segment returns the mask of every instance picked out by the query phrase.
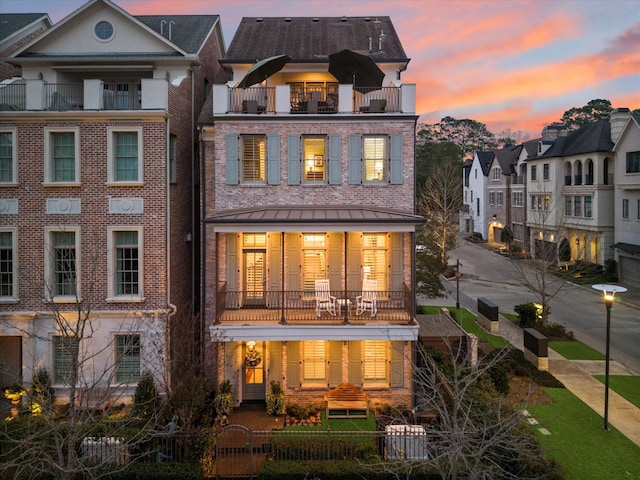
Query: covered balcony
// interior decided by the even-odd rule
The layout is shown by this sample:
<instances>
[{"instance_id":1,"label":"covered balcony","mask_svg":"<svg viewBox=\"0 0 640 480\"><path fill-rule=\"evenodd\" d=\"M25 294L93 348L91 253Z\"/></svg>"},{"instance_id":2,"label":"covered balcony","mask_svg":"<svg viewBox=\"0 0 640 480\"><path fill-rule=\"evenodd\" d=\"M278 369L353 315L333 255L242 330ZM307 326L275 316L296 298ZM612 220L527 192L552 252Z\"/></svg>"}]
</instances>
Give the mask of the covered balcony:
<instances>
[{"instance_id":1,"label":"covered balcony","mask_svg":"<svg viewBox=\"0 0 640 480\"><path fill-rule=\"evenodd\" d=\"M415 85L406 85L376 88L362 88L354 89L352 85L339 85L311 87L302 87L292 84L271 87L253 86L245 89L223 85L213 85L213 115L240 114L294 115L317 114L409 114L415 114Z\"/></svg>"}]
</instances>

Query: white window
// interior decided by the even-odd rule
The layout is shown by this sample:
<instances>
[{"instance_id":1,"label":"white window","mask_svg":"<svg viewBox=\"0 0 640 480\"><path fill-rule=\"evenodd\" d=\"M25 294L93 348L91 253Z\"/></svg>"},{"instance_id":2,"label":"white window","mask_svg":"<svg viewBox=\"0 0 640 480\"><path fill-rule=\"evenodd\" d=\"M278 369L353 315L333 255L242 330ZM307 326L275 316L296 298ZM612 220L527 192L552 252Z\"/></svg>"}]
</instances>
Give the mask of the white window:
<instances>
[{"instance_id":1,"label":"white window","mask_svg":"<svg viewBox=\"0 0 640 480\"><path fill-rule=\"evenodd\" d=\"M17 256L16 239L17 237L15 229L4 229L0 231L0 302L5 301L15 301L17 298Z\"/></svg>"},{"instance_id":2,"label":"white window","mask_svg":"<svg viewBox=\"0 0 640 480\"><path fill-rule=\"evenodd\" d=\"M387 342L377 340L375 341L363 341L363 367L364 381L367 383L388 383L388 376L387 367L388 363L387 358Z\"/></svg>"},{"instance_id":3,"label":"white window","mask_svg":"<svg viewBox=\"0 0 640 480\"><path fill-rule=\"evenodd\" d=\"M490 205L494 205L495 203L495 192L490 192L489 195L489 203Z\"/></svg>"},{"instance_id":4,"label":"white window","mask_svg":"<svg viewBox=\"0 0 640 480\"><path fill-rule=\"evenodd\" d=\"M524 197L523 192L513 192L512 196L512 200L513 206L522 207L523 205Z\"/></svg>"},{"instance_id":5,"label":"white window","mask_svg":"<svg viewBox=\"0 0 640 480\"><path fill-rule=\"evenodd\" d=\"M323 233L309 233L303 235L303 247L302 251L303 259L303 290L306 292L315 292L315 279L327 279L326 266L326 235Z\"/></svg>"},{"instance_id":6,"label":"white window","mask_svg":"<svg viewBox=\"0 0 640 480\"><path fill-rule=\"evenodd\" d=\"M108 134L107 144L108 156L108 182L112 183L132 185L140 185L143 181L143 136L141 127L108 127Z\"/></svg>"},{"instance_id":7,"label":"white window","mask_svg":"<svg viewBox=\"0 0 640 480\"><path fill-rule=\"evenodd\" d=\"M531 179L532 181L536 181L537 179L537 167L536 165L532 165L531 168Z\"/></svg>"},{"instance_id":8,"label":"white window","mask_svg":"<svg viewBox=\"0 0 640 480\"><path fill-rule=\"evenodd\" d=\"M78 355L78 341L76 337L65 335L55 335L53 338L53 357L54 373L53 377L54 384L65 385L69 384L73 372L72 367L73 363L72 359Z\"/></svg>"},{"instance_id":9,"label":"white window","mask_svg":"<svg viewBox=\"0 0 640 480\"><path fill-rule=\"evenodd\" d=\"M573 197L571 196L566 196L565 199L565 215L568 216L572 216L573 214Z\"/></svg>"},{"instance_id":10,"label":"white window","mask_svg":"<svg viewBox=\"0 0 640 480\"><path fill-rule=\"evenodd\" d=\"M169 142L169 183L177 183L177 135L170 135Z\"/></svg>"},{"instance_id":11,"label":"white window","mask_svg":"<svg viewBox=\"0 0 640 480\"><path fill-rule=\"evenodd\" d=\"M577 218L578 217L582 216L582 197L580 196L575 196L574 199L574 214Z\"/></svg>"},{"instance_id":12,"label":"white window","mask_svg":"<svg viewBox=\"0 0 640 480\"><path fill-rule=\"evenodd\" d=\"M108 252L110 272L109 277L109 298L113 301L143 301L143 232L142 227L109 227L108 238Z\"/></svg>"},{"instance_id":13,"label":"white window","mask_svg":"<svg viewBox=\"0 0 640 480\"><path fill-rule=\"evenodd\" d=\"M503 192L497 192L497 205L503 205Z\"/></svg>"},{"instance_id":14,"label":"white window","mask_svg":"<svg viewBox=\"0 0 640 480\"><path fill-rule=\"evenodd\" d=\"M78 287L80 283L78 277L79 254L80 238L79 229L75 228L58 229L47 228L45 232L45 247L46 251L45 272L47 279L45 297L56 302L73 302L79 300Z\"/></svg>"},{"instance_id":15,"label":"white window","mask_svg":"<svg viewBox=\"0 0 640 480\"><path fill-rule=\"evenodd\" d=\"M623 199L622 202L622 218L625 219L629 219L629 200L627 199Z\"/></svg>"},{"instance_id":16,"label":"white window","mask_svg":"<svg viewBox=\"0 0 640 480\"><path fill-rule=\"evenodd\" d=\"M116 357L116 381L119 383L129 383L136 382L140 379L141 373L141 343L139 334L129 334L125 335L116 335L115 339Z\"/></svg>"},{"instance_id":17,"label":"white window","mask_svg":"<svg viewBox=\"0 0 640 480\"><path fill-rule=\"evenodd\" d=\"M325 182L326 178L326 137L311 137L305 136L302 141L303 143L303 181L306 183L312 183Z\"/></svg>"},{"instance_id":18,"label":"white window","mask_svg":"<svg viewBox=\"0 0 640 480\"><path fill-rule=\"evenodd\" d=\"M16 136L15 128L10 130L0 130L0 184L13 184L17 183L17 159L15 142Z\"/></svg>"},{"instance_id":19,"label":"white window","mask_svg":"<svg viewBox=\"0 0 640 480\"><path fill-rule=\"evenodd\" d=\"M302 341L303 351L303 378L305 383L319 383L326 384L326 341Z\"/></svg>"},{"instance_id":20,"label":"white window","mask_svg":"<svg viewBox=\"0 0 640 480\"><path fill-rule=\"evenodd\" d=\"M588 218L592 218L592 196L590 195L585 195L584 198L584 216Z\"/></svg>"},{"instance_id":21,"label":"white window","mask_svg":"<svg viewBox=\"0 0 640 480\"><path fill-rule=\"evenodd\" d=\"M241 138L241 183L266 183L266 139L264 135L243 135Z\"/></svg>"},{"instance_id":22,"label":"white window","mask_svg":"<svg viewBox=\"0 0 640 480\"><path fill-rule=\"evenodd\" d=\"M59 128L45 128L44 148L45 156L45 176L44 180L46 184L78 184L80 180L80 136L78 128L71 129Z\"/></svg>"},{"instance_id":23,"label":"white window","mask_svg":"<svg viewBox=\"0 0 640 480\"><path fill-rule=\"evenodd\" d=\"M377 281L377 289L382 292L388 290L387 271L387 233L365 233L363 236L363 267L364 279Z\"/></svg>"},{"instance_id":24,"label":"white window","mask_svg":"<svg viewBox=\"0 0 640 480\"><path fill-rule=\"evenodd\" d=\"M543 180L548 181L550 178L550 166L548 163L544 163L546 164L543 164Z\"/></svg>"},{"instance_id":25,"label":"white window","mask_svg":"<svg viewBox=\"0 0 640 480\"><path fill-rule=\"evenodd\" d=\"M501 176L501 168L499 167L494 167L492 170L492 180L495 181L499 181Z\"/></svg>"},{"instance_id":26,"label":"white window","mask_svg":"<svg viewBox=\"0 0 640 480\"><path fill-rule=\"evenodd\" d=\"M386 182L388 177L388 155L388 138L385 136L365 136L363 139L363 181L366 183L375 183Z\"/></svg>"}]
</instances>

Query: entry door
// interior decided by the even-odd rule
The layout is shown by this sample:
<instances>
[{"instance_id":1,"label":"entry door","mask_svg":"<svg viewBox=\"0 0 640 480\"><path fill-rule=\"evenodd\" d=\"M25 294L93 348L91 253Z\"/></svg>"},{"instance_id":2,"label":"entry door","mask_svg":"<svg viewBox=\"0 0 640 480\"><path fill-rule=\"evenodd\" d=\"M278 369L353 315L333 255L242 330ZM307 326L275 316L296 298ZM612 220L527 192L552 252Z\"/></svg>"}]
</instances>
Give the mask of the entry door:
<instances>
[{"instance_id":1,"label":"entry door","mask_svg":"<svg viewBox=\"0 0 640 480\"><path fill-rule=\"evenodd\" d=\"M245 291L244 305L265 305L265 294L266 272L265 266L266 250L245 250L243 251L244 279L244 293Z\"/></svg>"},{"instance_id":2,"label":"entry door","mask_svg":"<svg viewBox=\"0 0 640 480\"><path fill-rule=\"evenodd\" d=\"M254 348L253 354L249 347L245 344L244 348L243 365L243 402L250 402L265 401L265 397L266 391L265 386L264 363L264 342L256 342Z\"/></svg>"},{"instance_id":3,"label":"entry door","mask_svg":"<svg viewBox=\"0 0 640 480\"><path fill-rule=\"evenodd\" d=\"M16 384L21 383L22 379L22 337L18 336L0 336L0 391Z\"/></svg>"}]
</instances>

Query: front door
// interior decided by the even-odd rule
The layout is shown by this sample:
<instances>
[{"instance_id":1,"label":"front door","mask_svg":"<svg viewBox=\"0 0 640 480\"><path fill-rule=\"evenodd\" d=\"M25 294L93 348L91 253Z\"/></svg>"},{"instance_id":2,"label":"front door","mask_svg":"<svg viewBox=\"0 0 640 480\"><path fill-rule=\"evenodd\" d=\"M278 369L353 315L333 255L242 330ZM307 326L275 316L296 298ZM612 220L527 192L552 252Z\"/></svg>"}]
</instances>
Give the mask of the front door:
<instances>
[{"instance_id":1,"label":"front door","mask_svg":"<svg viewBox=\"0 0 640 480\"><path fill-rule=\"evenodd\" d=\"M247 342L244 346L243 377L243 402L261 402L265 401L265 397L266 391L265 387L264 362L264 342Z\"/></svg>"},{"instance_id":2,"label":"front door","mask_svg":"<svg viewBox=\"0 0 640 480\"><path fill-rule=\"evenodd\" d=\"M0 336L0 392L4 389L22 382L22 337L18 336Z\"/></svg>"},{"instance_id":3,"label":"front door","mask_svg":"<svg viewBox=\"0 0 640 480\"><path fill-rule=\"evenodd\" d=\"M245 306L265 306L265 289L266 275L265 262L266 250L245 249L243 252L244 278L244 290L245 294L244 303Z\"/></svg>"}]
</instances>

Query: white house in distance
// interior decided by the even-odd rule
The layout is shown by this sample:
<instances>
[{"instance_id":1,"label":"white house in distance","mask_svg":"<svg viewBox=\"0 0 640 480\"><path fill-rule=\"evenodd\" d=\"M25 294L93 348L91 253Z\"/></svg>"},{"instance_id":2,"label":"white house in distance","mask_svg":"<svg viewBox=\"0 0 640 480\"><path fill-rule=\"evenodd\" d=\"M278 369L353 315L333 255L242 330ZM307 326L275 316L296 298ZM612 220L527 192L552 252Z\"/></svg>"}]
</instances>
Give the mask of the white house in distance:
<instances>
[{"instance_id":1,"label":"white house in distance","mask_svg":"<svg viewBox=\"0 0 640 480\"><path fill-rule=\"evenodd\" d=\"M636 115L629 115L629 109L617 109L612 115L611 122L612 138L615 142L614 151L616 155L615 168L615 242L614 246L615 258L618 264L619 280L632 287L640 288L640 117Z\"/></svg>"},{"instance_id":2,"label":"white house in distance","mask_svg":"<svg viewBox=\"0 0 640 480\"><path fill-rule=\"evenodd\" d=\"M490 164L494 156L493 152L475 152L470 168L468 170L468 187L464 187L468 192L468 202L463 202L469 206L468 217L469 220L465 226L472 233L479 232L486 241L488 233L487 208L487 178Z\"/></svg>"}]
</instances>

